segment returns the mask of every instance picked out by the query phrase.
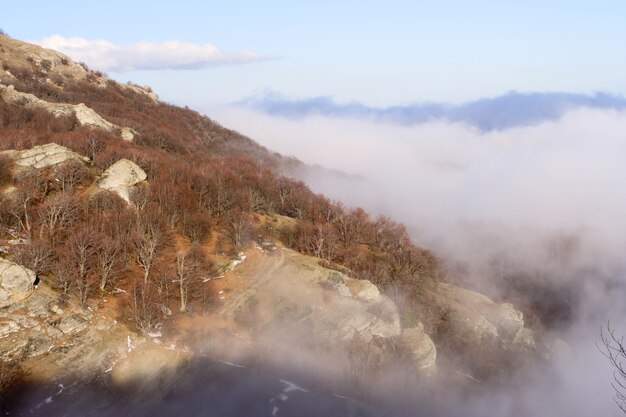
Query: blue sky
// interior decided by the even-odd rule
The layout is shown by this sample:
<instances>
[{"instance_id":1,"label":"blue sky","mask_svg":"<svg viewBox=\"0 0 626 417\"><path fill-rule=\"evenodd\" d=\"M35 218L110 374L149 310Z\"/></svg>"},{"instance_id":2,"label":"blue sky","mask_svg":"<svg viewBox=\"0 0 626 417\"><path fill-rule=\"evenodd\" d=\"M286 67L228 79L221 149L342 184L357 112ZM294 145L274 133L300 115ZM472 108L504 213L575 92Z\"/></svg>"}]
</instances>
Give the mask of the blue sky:
<instances>
[{"instance_id":1,"label":"blue sky","mask_svg":"<svg viewBox=\"0 0 626 417\"><path fill-rule=\"evenodd\" d=\"M0 26L16 39L41 40L52 35L107 41L122 46L144 41L156 43L171 40L197 44L210 43L223 52L251 51L263 58L244 64L222 61L192 70L160 70L106 71L115 78L149 84L166 100L193 106L228 103L269 89L290 97L329 96L340 102L360 101L369 105L382 106L432 100L454 102L501 94L510 91L564 91L578 93L606 92L626 94L626 55L623 44L626 39L626 1L451 1L325 1L307 2L285 1L221 1L217 2L199 1L178 2L102 1L9 2L3 5Z\"/></svg>"}]
</instances>

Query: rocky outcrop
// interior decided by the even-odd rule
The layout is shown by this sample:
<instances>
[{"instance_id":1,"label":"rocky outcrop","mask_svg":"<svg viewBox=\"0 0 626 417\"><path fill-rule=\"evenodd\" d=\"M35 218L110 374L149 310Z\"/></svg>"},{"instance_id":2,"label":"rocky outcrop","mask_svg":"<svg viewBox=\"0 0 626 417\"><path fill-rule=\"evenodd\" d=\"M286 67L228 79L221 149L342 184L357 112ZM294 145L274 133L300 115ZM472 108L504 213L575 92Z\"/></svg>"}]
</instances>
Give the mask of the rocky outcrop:
<instances>
[{"instance_id":1,"label":"rocky outcrop","mask_svg":"<svg viewBox=\"0 0 626 417\"><path fill-rule=\"evenodd\" d=\"M119 84L124 88L130 90L138 94L144 95L151 99L153 102L157 102L158 98L159 97L155 94L150 86L141 86L129 83L130 84Z\"/></svg>"},{"instance_id":2,"label":"rocky outcrop","mask_svg":"<svg viewBox=\"0 0 626 417\"><path fill-rule=\"evenodd\" d=\"M5 101L29 108L40 108L45 110L57 117L66 117L74 115L81 126L100 129L111 132L120 131L120 135L124 141L132 141L134 137L134 131L129 128L122 128L104 119L95 111L82 103L75 105L73 104L48 102L28 93L18 92L12 85L6 86L0 83L0 95Z\"/></svg>"},{"instance_id":3,"label":"rocky outcrop","mask_svg":"<svg viewBox=\"0 0 626 417\"><path fill-rule=\"evenodd\" d=\"M20 265L5 259L0 258L0 308L8 306L27 297L32 293L36 275L33 271Z\"/></svg>"},{"instance_id":4,"label":"rocky outcrop","mask_svg":"<svg viewBox=\"0 0 626 417\"><path fill-rule=\"evenodd\" d=\"M398 309L391 299L385 296L370 281L353 279L338 271L326 269L318 264L316 259L304 256L285 249L279 249L272 253L250 254L254 259L239 266L227 274L224 285L231 285L231 275L253 277L244 284L247 289L239 293L223 295L223 315L228 318L232 317L240 325L262 338L271 337L271 344L284 343L284 349L302 352L305 346L316 351L325 350L337 352L338 357L349 352L344 364L349 364L352 373L358 368L361 375L369 375L375 368L379 369L395 359L396 347L399 341L407 348L414 373L425 374L434 372L436 353L435 346L422 327L402 330Z\"/></svg>"},{"instance_id":5,"label":"rocky outcrop","mask_svg":"<svg viewBox=\"0 0 626 417\"><path fill-rule=\"evenodd\" d=\"M17 167L30 167L38 169L46 168L66 161L70 159L74 159L86 163L89 159L63 146L53 143L36 146L30 149L18 151L11 150L0 152L0 155L5 155L13 159L14 163Z\"/></svg>"},{"instance_id":6,"label":"rocky outcrop","mask_svg":"<svg viewBox=\"0 0 626 417\"><path fill-rule=\"evenodd\" d=\"M25 42L6 36L0 36L0 47L4 50L3 61L12 68L32 69L34 66L40 72L48 76L47 81L51 84L56 84L58 88L62 88L62 84L79 80L87 81L96 85L100 88L104 88L110 83L118 84L122 88L144 96L155 102L159 99L150 87L131 84L118 83L101 73L88 70L85 66L75 62L68 56L55 50L43 48L37 45ZM10 71L0 71L0 79L5 85L16 79Z\"/></svg>"},{"instance_id":7,"label":"rocky outcrop","mask_svg":"<svg viewBox=\"0 0 626 417\"><path fill-rule=\"evenodd\" d=\"M436 348L434 343L430 337L426 334L422 323L418 323L415 327L403 329L400 336L400 344L408 355L410 362L418 373L433 373L436 369Z\"/></svg>"},{"instance_id":8,"label":"rocky outcrop","mask_svg":"<svg viewBox=\"0 0 626 417\"><path fill-rule=\"evenodd\" d=\"M436 296L440 306L450 313L452 324L460 334L472 334L476 339L487 341L491 340L499 343L510 344L514 341L519 332L524 328L523 314L509 303L498 304L482 294L450 284L443 283L439 286Z\"/></svg>"},{"instance_id":9,"label":"rocky outcrop","mask_svg":"<svg viewBox=\"0 0 626 417\"><path fill-rule=\"evenodd\" d=\"M147 175L138 165L131 161L126 159L121 159L109 167L103 174L101 178L97 181L97 185L99 188L113 192L117 194L127 202L130 202L130 195L131 191L135 185L143 181L147 178Z\"/></svg>"},{"instance_id":10,"label":"rocky outcrop","mask_svg":"<svg viewBox=\"0 0 626 417\"><path fill-rule=\"evenodd\" d=\"M137 134L137 132L136 131L132 129L127 127L123 127L121 130L120 134L121 138L125 141L132 142Z\"/></svg>"}]
</instances>

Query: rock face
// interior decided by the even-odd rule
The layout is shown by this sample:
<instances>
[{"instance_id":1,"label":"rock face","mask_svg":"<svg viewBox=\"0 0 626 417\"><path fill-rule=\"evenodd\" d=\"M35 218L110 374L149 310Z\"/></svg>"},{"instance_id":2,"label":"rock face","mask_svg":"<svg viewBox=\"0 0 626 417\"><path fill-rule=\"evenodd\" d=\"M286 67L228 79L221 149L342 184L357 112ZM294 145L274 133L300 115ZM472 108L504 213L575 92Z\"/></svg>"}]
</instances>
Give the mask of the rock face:
<instances>
[{"instance_id":1,"label":"rock face","mask_svg":"<svg viewBox=\"0 0 626 417\"><path fill-rule=\"evenodd\" d=\"M37 275L31 270L13 262L0 258L0 308L6 307L25 298L32 293L34 283Z\"/></svg>"},{"instance_id":2,"label":"rock face","mask_svg":"<svg viewBox=\"0 0 626 417\"><path fill-rule=\"evenodd\" d=\"M43 48L39 46L6 36L0 36L0 46L4 51L3 60L12 68L32 69L34 65L38 70L53 79L62 79L65 83L77 80L84 80L94 83L101 88L105 88L109 82L117 83L100 73L89 71L82 65L75 62L68 56L55 50ZM124 84L120 83L119 86L125 89L147 97L156 103L157 97L150 87L131 84ZM8 71L0 71L0 79L5 84L10 83L15 77ZM50 84L58 83L49 79Z\"/></svg>"},{"instance_id":3,"label":"rock face","mask_svg":"<svg viewBox=\"0 0 626 417\"><path fill-rule=\"evenodd\" d=\"M123 140L132 141L134 137L132 129L128 128L122 128L104 119L95 111L82 103L76 105L72 104L47 102L31 94L16 91L13 85L6 86L0 83L0 95L5 101L31 108L42 108L57 117L65 117L74 115L81 126L93 128L98 128L110 132L119 131Z\"/></svg>"},{"instance_id":4,"label":"rock face","mask_svg":"<svg viewBox=\"0 0 626 417\"><path fill-rule=\"evenodd\" d=\"M70 159L75 159L82 162L88 162L88 158L70 150L70 149L54 143L48 143L50 144L40 145L27 150L19 151L12 150L0 152L0 154L8 156L12 159L17 167L30 167L38 169L46 168L63 162Z\"/></svg>"},{"instance_id":5,"label":"rock face","mask_svg":"<svg viewBox=\"0 0 626 417\"><path fill-rule=\"evenodd\" d=\"M130 202L130 192L134 186L147 178L147 175L138 165L131 161L125 159L121 159L112 165L103 173L102 177L98 180L97 185L99 188L113 192L117 194L127 202Z\"/></svg>"},{"instance_id":6,"label":"rock face","mask_svg":"<svg viewBox=\"0 0 626 417\"><path fill-rule=\"evenodd\" d=\"M496 340L502 343L511 343L519 332L524 328L523 314L508 303L498 304L482 294L449 284L442 283L439 287L437 296L441 305L451 312L451 317L453 324L462 333L473 333L479 340Z\"/></svg>"},{"instance_id":7,"label":"rock face","mask_svg":"<svg viewBox=\"0 0 626 417\"><path fill-rule=\"evenodd\" d=\"M411 362L416 369L417 372L433 372L436 368L436 348L434 342L426 334L422 323L419 323L416 327L401 330L400 342L408 354Z\"/></svg>"},{"instance_id":8,"label":"rock face","mask_svg":"<svg viewBox=\"0 0 626 417\"><path fill-rule=\"evenodd\" d=\"M252 277L252 281L246 281L244 291L224 296L223 316L234 319L240 326L262 338L270 338L269 346L278 341L284 341L284 349L301 352L310 348L316 352L327 350L330 356L348 355L340 366L350 366L350 372L357 370L359 375L368 375L378 369L382 369L393 360L398 342L406 348L414 373L425 374L434 372L436 353L434 343L424 332L422 327L402 330L397 307L389 298L381 294L375 285L368 281L353 279L340 272L327 269L319 265L316 260L285 249L279 249L272 253L248 254L257 257L253 261L244 263L228 273L224 285L241 286L236 283L230 283L230 274Z\"/></svg>"},{"instance_id":9,"label":"rock face","mask_svg":"<svg viewBox=\"0 0 626 417\"><path fill-rule=\"evenodd\" d=\"M525 327L523 313L508 303L499 304L482 294L447 283L440 283L438 287L424 297L421 303L427 307L428 315L436 318L438 325L442 326L435 341L444 345L453 351L453 355L464 358L469 367L466 371L478 375L487 375L495 369L500 369L500 365L497 361L505 362L508 367L513 363L519 366L527 361L543 360L551 355L547 342L535 334L532 329Z\"/></svg>"}]
</instances>

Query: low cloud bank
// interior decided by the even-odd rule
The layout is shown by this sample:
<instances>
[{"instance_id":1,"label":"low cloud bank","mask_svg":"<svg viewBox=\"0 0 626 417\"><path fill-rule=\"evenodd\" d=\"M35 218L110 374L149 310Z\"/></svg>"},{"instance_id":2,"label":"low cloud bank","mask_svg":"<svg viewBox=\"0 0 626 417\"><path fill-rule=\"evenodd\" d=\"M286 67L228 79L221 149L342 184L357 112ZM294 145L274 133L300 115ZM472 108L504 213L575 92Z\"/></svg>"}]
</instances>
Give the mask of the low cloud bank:
<instances>
[{"instance_id":1,"label":"low cloud bank","mask_svg":"<svg viewBox=\"0 0 626 417\"><path fill-rule=\"evenodd\" d=\"M336 175L327 170L315 169L304 172L304 179L313 189L348 205L361 206L375 214L384 214L406 223L416 243L432 249L444 260L451 273L468 286L475 287L496 298L511 296L511 289L521 289L542 313L542 321L569 344L572 352L531 383L511 391L489 392L463 404L463 415L521 416L526 415L619 415L612 399L611 370L597 348L601 326L609 320L622 333L626 332L626 306L622 299L626 289L626 184L626 112L584 108L566 112L561 119L532 126L482 132L459 123L433 122L416 125L398 125L365 120L317 115L296 119L273 117L262 112L234 107L209 110L209 114L224 124L245 133L271 149L350 175Z\"/></svg>"},{"instance_id":2,"label":"low cloud bank","mask_svg":"<svg viewBox=\"0 0 626 417\"><path fill-rule=\"evenodd\" d=\"M522 93L513 91L497 97L480 99L456 105L434 102L427 102L393 106L381 108L371 107L358 102L343 104L335 102L332 97L316 97L296 99L288 98L273 92L267 92L247 98L235 103L270 115L299 119L309 116L323 116L381 121L404 125L414 125L440 121L465 124L484 132L504 130L510 128L534 125L547 121L559 120L569 111L580 108L613 109L626 109L626 97L602 93L591 95L555 92L541 93Z\"/></svg>"},{"instance_id":3,"label":"low cloud bank","mask_svg":"<svg viewBox=\"0 0 626 417\"><path fill-rule=\"evenodd\" d=\"M163 70L199 69L213 66L251 63L268 59L260 54L249 51L242 51L230 52L222 51L210 44L198 44L174 40L159 42L144 41L126 45L118 45L106 40L90 40L79 37L64 37L60 35L55 35L33 42L43 47L57 50L66 54L78 62L84 62L95 69L106 71Z\"/></svg>"}]
</instances>

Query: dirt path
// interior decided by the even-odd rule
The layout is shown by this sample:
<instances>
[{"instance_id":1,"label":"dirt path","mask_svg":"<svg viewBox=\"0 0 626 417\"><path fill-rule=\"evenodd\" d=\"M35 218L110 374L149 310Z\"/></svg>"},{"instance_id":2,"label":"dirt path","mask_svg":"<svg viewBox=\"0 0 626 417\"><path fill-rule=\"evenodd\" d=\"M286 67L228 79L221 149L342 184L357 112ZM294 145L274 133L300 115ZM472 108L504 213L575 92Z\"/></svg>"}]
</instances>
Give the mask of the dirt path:
<instances>
[{"instance_id":1,"label":"dirt path","mask_svg":"<svg viewBox=\"0 0 626 417\"><path fill-rule=\"evenodd\" d=\"M255 281L243 290L231 295L230 299L227 305L224 306L221 312L221 317L228 317L233 315L240 307L244 306L251 297L255 294L257 289L269 281L273 277L275 273L283 264L285 259L284 250L283 248L277 248L277 254L271 256L271 262L264 271L258 272L251 279Z\"/></svg>"}]
</instances>

